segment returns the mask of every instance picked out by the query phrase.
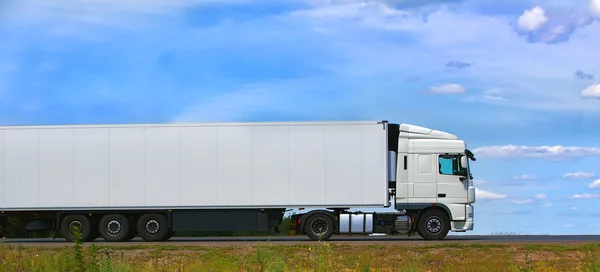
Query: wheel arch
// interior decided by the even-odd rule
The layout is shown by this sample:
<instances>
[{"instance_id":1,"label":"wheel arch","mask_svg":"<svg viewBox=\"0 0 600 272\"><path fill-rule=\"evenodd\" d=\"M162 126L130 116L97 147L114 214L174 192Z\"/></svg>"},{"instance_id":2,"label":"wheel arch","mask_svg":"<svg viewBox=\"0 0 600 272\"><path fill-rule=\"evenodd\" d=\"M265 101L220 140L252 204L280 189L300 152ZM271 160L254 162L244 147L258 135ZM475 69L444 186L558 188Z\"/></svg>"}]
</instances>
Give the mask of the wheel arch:
<instances>
[{"instance_id":1,"label":"wheel arch","mask_svg":"<svg viewBox=\"0 0 600 272\"><path fill-rule=\"evenodd\" d=\"M417 217L416 220L418 220L421 214L422 214L430 210L438 210L444 212L445 215L448 216L449 221L452 221L452 214L449 208L446 206L442 204L437 204L439 205L433 205L426 207L419 212Z\"/></svg>"},{"instance_id":2,"label":"wheel arch","mask_svg":"<svg viewBox=\"0 0 600 272\"><path fill-rule=\"evenodd\" d=\"M444 212L448 217L451 222L452 220L452 213L450 209L445 205L441 203L408 203L410 204L398 205L397 206L398 209L403 209L407 210L408 213L415 217L415 221L419 220L420 215L429 210L434 209L440 210Z\"/></svg>"}]
</instances>

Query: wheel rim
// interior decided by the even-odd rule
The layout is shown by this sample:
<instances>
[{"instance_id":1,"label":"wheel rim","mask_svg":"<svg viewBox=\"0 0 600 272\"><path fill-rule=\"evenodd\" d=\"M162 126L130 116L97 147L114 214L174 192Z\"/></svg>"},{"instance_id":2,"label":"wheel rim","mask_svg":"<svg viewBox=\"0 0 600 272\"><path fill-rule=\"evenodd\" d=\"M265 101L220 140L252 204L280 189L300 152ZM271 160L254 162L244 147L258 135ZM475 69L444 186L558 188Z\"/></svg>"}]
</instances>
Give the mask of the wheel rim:
<instances>
[{"instance_id":1,"label":"wheel rim","mask_svg":"<svg viewBox=\"0 0 600 272\"><path fill-rule=\"evenodd\" d=\"M83 224L81 221L77 220L74 220L70 222L68 226L69 226L69 230L71 234L81 233L83 229Z\"/></svg>"},{"instance_id":2,"label":"wheel rim","mask_svg":"<svg viewBox=\"0 0 600 272\"><path fill-rule=\"evenodd\" d=\"M323 235L327 232L328 228L328 224L327 224L326 220L325 220L321 218L317 218L313 220L311 224L311 229L314 234L319 235Z\"/></svg>"},{"instance_id":3,"label":"wheel rim","mask_svg":"<svg viewBox=\"0 0 600 272\"><path fill-rule=\"evenodd\" d=\"M160 225L158 221L153 219L146 221L145 228L146 232L153 235L158 233L160 229Z\"/></svg>"},{"instance_id":4,"label":"wheel rim","mask_svg":"<svg viewBox=\"0 0 600 272\"><path fill-rule=\"evenodd\" d=\"M107 232L111 235L117 235L122 232L122 227L121 222L115 219L108 221L106 228Z\"/></svg>"},{"instance_id":5,"label":"wheel rim","mask_svg":"<svg viewBox=\"0 0 600 272\"><path fill-rule=\"evenodd\" d=\"M442 220L440 218L436 217L430 217L426 222L426 227L428 232L433 233L437 233L441 231L443 226Z\"/></svg>"}]
</instances>

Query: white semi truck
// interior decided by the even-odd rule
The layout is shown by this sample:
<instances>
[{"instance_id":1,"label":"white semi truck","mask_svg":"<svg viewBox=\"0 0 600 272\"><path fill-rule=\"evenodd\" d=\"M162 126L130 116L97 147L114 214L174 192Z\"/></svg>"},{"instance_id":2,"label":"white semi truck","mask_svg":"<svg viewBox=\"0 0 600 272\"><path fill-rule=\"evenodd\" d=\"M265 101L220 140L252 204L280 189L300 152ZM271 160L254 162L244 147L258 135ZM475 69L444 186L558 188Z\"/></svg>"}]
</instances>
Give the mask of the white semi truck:
<instances>
[{"instance_id":1,"label":"white semi truck","mask_svg":"<svg viewBox=\"0 0 600 272\"><path fill-rule=\"evenodd\" d=\"M85 242L102 237L106 241L126 241L138 236L147 242L168 240L174 232L222 230L233 231L256 230L276 230L287 210L294 209L303 212L292 216L294 231L316 240L328 240L333 234L416 233L426 239L443 239L449 231L462 232L473 229L475 193L468 161L475 159L462 140L449 133L406 124L393 124L386 121L356 122L297 122L77 125L20 126L0 127L0 224L5 227L8 218L18 218L22 229L28 231L52 231L70 241L76 240L75 230ZM391 211L374 211L384 207Z\"/></svg>"}]
</instances>

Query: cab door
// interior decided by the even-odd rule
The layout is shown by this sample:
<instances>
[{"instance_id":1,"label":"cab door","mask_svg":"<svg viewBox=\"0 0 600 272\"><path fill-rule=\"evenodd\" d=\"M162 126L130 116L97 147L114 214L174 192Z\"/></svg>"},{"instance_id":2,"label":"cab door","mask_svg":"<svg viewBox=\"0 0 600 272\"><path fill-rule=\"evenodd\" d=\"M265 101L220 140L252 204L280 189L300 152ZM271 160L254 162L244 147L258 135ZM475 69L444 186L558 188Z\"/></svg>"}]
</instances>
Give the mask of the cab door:
<instances>
[{"instance_id":1,"label":"cab door","mask_svg":"<svg viewBox=\"0 0 600 272\"><path fill-rule=\"evenodd\" d=\"M437 155L437 196L438 202L447 203L466 203L468 190L468 180L464 178L463 170L460 164L460 156L457 154L452 154L448 155Z\"/></svg>"},{"instance_id":2,"label":"cab door","mask_svg":"<svg viewBox=\"0 0 600 272\"><path fill-rule=\"evenodd\" d=\"M412 196L410 194L411 202L422 204L429 204L437 202L437 185L436 181L437 163L437 155L433 154L422 154L417 153L413 154L409 154L409 166L412 161L412 169L415 169L410 173L409 186L412 186Z\"/></svg>"}]
</instances>

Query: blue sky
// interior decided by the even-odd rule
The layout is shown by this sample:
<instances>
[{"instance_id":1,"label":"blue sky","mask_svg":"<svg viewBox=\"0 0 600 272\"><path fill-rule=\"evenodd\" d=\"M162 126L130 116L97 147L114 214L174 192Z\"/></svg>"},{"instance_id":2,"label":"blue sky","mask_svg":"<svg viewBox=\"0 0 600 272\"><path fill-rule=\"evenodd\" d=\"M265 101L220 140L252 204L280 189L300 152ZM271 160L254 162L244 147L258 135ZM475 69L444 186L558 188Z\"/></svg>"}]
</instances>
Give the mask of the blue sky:
<instances>
[{"instance_id":1,"label":"blue sky","mask_svg":"<svg viewBox=\"0 0 600 272\"><path fill-rule=\"evenodd\" d=\"M401 123L409 123L449 131L465 139L478 158L472 169L479 190L476 206L476 234L510 232L547 234L600 233L600 163L600 53L600 1L466 0L415 1L291 0L287 1L211 0L162 1L158 0L92 0L58 1L4 0L0 6L0 125L168 122L191 121L263 121L384 119Z\"/></svg>"}]
</instances>

